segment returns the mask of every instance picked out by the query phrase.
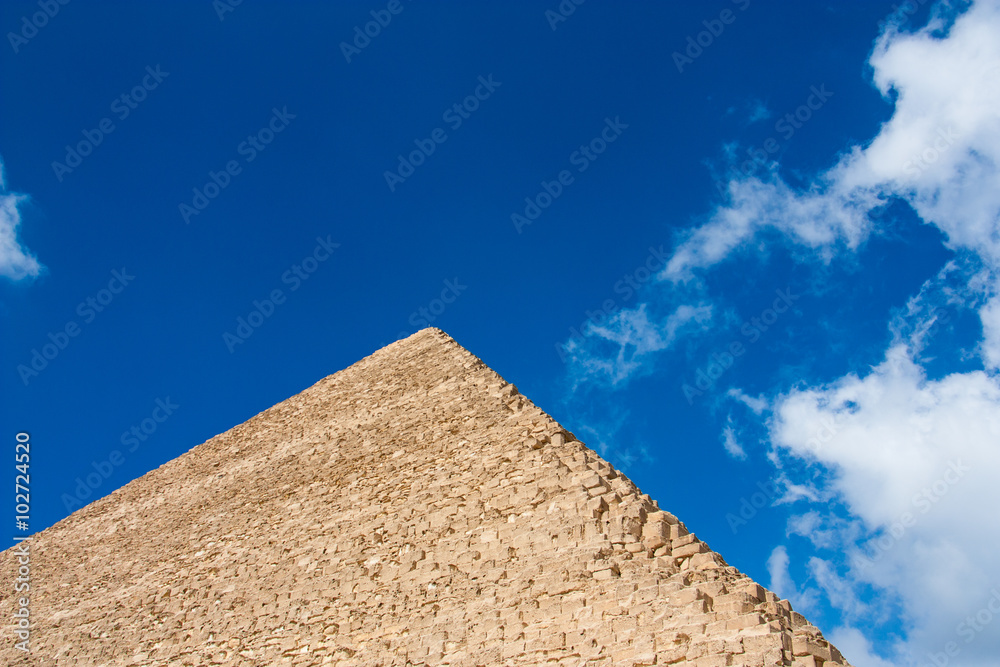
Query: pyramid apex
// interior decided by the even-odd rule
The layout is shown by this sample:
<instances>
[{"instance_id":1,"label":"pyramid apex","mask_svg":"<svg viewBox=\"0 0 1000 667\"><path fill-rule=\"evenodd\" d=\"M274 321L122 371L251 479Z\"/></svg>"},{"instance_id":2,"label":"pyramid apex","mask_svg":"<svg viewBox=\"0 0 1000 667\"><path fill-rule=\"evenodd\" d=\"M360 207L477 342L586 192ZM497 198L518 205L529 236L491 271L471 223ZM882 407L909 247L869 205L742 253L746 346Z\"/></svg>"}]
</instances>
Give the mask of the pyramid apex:
<instances>
[{"instance_id":1,"label":"pyramid apex","mask_svg":"<svg viewBox=\"0 0 1000 667\"><path fill-rule=\"evenodd\" d=\"M442 330L430 326L388 346L174 459L31 538L32 588L32 664L8 643L0 646L0 663L12 665L53 663L159 665L211 661L229 664L365 665L388 664L662 664L847 665L839 651L787 604L730 565L623 475ZM0 577L17 578L18 558L0 559ZM12 596L0 596L0 616L13 617Z\"/></svg>"}]
</instances>

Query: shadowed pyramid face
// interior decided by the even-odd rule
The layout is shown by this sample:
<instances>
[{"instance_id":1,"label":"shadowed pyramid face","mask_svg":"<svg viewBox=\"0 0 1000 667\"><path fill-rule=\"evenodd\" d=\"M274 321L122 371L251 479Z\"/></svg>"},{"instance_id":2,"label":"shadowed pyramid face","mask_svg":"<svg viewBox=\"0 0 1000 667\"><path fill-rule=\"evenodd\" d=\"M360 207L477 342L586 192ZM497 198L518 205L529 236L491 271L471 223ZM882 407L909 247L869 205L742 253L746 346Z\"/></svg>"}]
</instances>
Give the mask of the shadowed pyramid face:
<instances>
[{"instance_id":1,"label":"shadowed pyramid face","mask_svg":"<svg viewBox=\"0 0 1000 667\"><path fill-rule=\"evenodd\" d=\"M5 642L0 653L5 664L168 665L543 665L841 665L847 661L786 603L728 565L678 521L477 359L438 329L427 329L381 350L89 505L31 539L33 621L30 657ZM7 553L2 575L16 578L16 560ZM12 617L10 594L0 600L0 614Z\"/></svg>"}]
</instances>

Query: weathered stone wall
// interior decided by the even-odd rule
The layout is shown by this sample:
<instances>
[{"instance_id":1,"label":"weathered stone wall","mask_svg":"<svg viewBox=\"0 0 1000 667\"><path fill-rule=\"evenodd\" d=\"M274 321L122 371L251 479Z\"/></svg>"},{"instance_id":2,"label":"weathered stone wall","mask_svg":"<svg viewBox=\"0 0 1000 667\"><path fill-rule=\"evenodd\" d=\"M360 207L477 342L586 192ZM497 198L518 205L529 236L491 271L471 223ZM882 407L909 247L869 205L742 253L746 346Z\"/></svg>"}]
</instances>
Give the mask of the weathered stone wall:
<instances>
[{"instance_id":1,"label":"weathered stone wall","mask_svg":"<svg viewBox=\"0 0 1000 667\"><path fill-rule=\"evenodd\" d=\"M428 328L388 347L197 447L40 533L32 540L32 656L14 650L11 629L5 628L0 660L10 665L542 665L826 665L847 663L791 606L725 563L667 512L444 333ZM18 565L8 550L0 563L0 581L12 581ZM0 616L11 618L11 585L0 588Z\"/></svg>"}]
</instances>

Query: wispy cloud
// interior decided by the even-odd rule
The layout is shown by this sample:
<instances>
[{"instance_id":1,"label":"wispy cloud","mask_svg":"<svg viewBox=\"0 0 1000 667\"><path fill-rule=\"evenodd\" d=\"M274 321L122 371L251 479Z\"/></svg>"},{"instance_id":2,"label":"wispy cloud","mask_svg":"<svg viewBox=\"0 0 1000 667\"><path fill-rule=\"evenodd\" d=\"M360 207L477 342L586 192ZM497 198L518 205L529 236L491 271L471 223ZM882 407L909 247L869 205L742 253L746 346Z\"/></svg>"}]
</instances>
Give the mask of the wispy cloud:
<instances>
[{"instance_id":1,"label":"wispy cloud","mask_svg":"<svg viewBox=\"0 0 1000 667\"><path fill-rule=\"evenodd\" d=\"M825 261L831 260L838 243L855 250L869 234L871 226L867 213L882 203L874 191L846 191L839 182L818 181L807 191L798 191L787 184L776 174L771 174L766 180L756 177L731 180L728 187L728 202L713 213L706 224L684 233L680 243L661 274L661 278L673 282L690 280L696 270L709 268L729 258L740 249L752 249L748 242L760 233L767 231L779 232L783 239L815 252Z\"/></svg>"},{"instance_id":2,"label":"wispy cloud","mask_svg":"<svg viewBox=\"0 0 1000 667\"><path fill-rule=\"evenodd\" d=\"M753 397L736 388L732 388L726 393L729 397L734 399L745 405L756 415L761 415L768 407L768 403L766 399L762 397Z\"/></svg>"},{"instance_id":3,"label":"wispy cloud","mask_svg":"<svg viewBox=\"0 0 1000 667\"><path fill-rule=\"evenodd\" d=\"M893 663L882 659L874 654L871 642L865 638L862 632L855 627L849 626L841 626L827 633L827 637L845 656L849 656L854 664L869 667L896 667Z\"/></svg>"},{"instance_id":4,"label":"wispy cloud","mask_svg":"<svg viewBox=\"0 0 1000 667\"><path fill-rule=\"evenodd\" d=\"M736 429L730 416L723 430L722 437L723 446L727 453L734 458L739 459L746 459L747 455L742 445L739 441Z\"/></svg>"},{"instance_id":5,"label":"wispy cloud","mask_svg":"<svg viewBox=\"0 0 1000 667\"><path fill-rule=\"evenodd\" d=\"M636 308L619 310L603 325L588 324L581 338L570 339L564 346L570 371L576 383L586 380L593 382L609 383L613 386L623 383L638 371L646 368L652 356L669 348L677 339L681 332L703 329L712 318L712 307L705 304L677 306L668 316L659 321L650 314L646 303Z\"/></svg>"},{"instance_id":6,"label":"wispy cloud","mask_svg":"<svg viewBox=\"0 0 1000 667\"><path fill-rule=\"evenodd\" d=\"M820 558L814 557L809 560L809 569L813 578L824 592L828 601L836 608L844 612L848 618L855 618L865 613L865 606L859 598L850 582L841 577L837 572L836 566Z\"/></svg>"},{"instance_id":7,"label":"wispy cloud","mask_svg":"<svg viewBox=\"0 0 1000 667\"><path fill-rule=\"evenodd\" d=\"M764 101L757 98L753 98L740 105L729 107L726 111L726 116L738 116L743 121L746 126L769 118L773 115Z\"/></svg>"},{"instance_id":8,"label":"wispy cloud","mask_svg":"<svg viewBox=\"0 0 1000 667\"><path fill-rule=\"evenodd\" d=\"M771 112L763 101L758 99L754 99L751 104L751 108L748 117L748 122L752 124L759 121L767 119L771 117Z\"/></svg>"},{"instance_id":9,"label":"wispy cloud","mask_svg":"<svg viewBox=\"0 0 1000 667\"><path fill-rule=\"evenodd\" d=\"M0 275L12 281L19 281L36 277L45 269L30 251L22 245L18 237L18 232L21 222L19 206L28 199L26 195L8 192L2 162L0 162Z\"/></svg>"},{"instance_id":10,"label":"wispy cloud","mask_svg":"<svg viewBox=\"0 0 1000 667\"><path fill-rule=\"evenodd\" d=\"M795 609L801 611L809 611L814 608L816 600L816 591L809 589L800 590L792 578L790 571L790 559L786 547L779 546L774 548L767 562L767 568L770 580L768 587L781 597L790 601Z\"/></svg>"}]
</instances>

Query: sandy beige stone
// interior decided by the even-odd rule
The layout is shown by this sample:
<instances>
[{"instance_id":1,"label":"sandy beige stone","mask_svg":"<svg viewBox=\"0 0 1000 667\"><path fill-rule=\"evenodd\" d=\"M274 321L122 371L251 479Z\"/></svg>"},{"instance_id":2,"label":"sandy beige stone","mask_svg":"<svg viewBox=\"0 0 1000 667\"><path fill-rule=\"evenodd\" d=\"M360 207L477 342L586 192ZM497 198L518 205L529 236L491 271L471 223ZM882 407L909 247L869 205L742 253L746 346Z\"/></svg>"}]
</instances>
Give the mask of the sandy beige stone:
<instances>
[{"instance_id":1,"label":"sandy beige stone","mask_svg":"<svg viewBox=\"0 0 1000 667\"><path fill-rule=\"evenodd\" d=\"M32 655L15 651L9 626L0 645L1 664L98 666L269 665L387 666L392 665L700 665L847 665L840 653L786 603L736 570L612 467L439 329L426 329L385 348L124 486L32 538ZM0 581L13 581L18 563L8 550L0 563ZM0 616L11 619L12 586L0 588Z\"/></svg>"}]
</instances>

